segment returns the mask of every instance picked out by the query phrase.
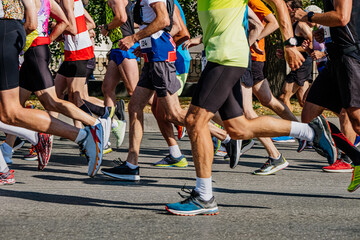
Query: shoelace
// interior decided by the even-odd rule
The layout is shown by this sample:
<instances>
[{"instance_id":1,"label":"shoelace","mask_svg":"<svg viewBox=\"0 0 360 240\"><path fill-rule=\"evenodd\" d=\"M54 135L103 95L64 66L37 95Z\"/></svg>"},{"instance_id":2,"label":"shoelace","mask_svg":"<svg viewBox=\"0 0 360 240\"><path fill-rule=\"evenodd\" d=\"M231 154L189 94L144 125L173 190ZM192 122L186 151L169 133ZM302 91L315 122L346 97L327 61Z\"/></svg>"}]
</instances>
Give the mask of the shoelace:
<instances>
[{"instance_id":1,"label":"shoelace","mask_svg":"<svg viewBox=\"0 0 360 240\"><path fill-rule=\"evenodd\" d=\"M264 169L270 165L270 160L271 159L267 160L265 164L260 168L263 169Z\"/></svg>"},{"instance_id":2,"label":"shoelace","mask_svg":"<svg viewBox=\"0 0 360 240\"><path fill-rule=\"evenodd\" d=\"M122 161L121 158L116 158L118 159L113 160L113 164L114 162L115 166L119 166L124 164L125 162L126 164L126 161Z\"/></svg>"},{"instance_id":3,"label":"shoelace","mask_svg":"<svg viewBox=\"0 0 360 240\"><path fill-rule=\"evenodd\" d=\"M184 195L180 192L177 193L181 196L179 197L181 197L185 199L189 199L187 198L191 197L192 190L186 188L185 189L186 185L183 185L182 189L181 187L181 191L189 195L191 196L188 196Z\"/></svg>"}]
</instances>

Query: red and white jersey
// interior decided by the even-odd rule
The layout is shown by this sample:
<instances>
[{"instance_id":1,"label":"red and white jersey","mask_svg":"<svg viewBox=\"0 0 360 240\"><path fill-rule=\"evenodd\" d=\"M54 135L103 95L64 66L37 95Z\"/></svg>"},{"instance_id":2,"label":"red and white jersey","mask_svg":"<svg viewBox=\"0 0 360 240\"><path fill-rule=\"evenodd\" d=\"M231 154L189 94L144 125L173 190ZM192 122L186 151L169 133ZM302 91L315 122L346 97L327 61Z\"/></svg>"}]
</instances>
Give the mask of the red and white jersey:
<instances>
[{"instance_id":1,"label":"red and white jersey","mask_svg":"<svg viewBox=\"0 0 360 240\"><path fill-rule=\"evenodd\" d=\"M93 47L88 31L86 24L83 4L81 0L74 0L74 13L76 22L77 30L77 34L74 36L66 34L64 36L64 49L65 61L69 61L88 60L94 57L94 52Z\"/></svg>"}]
</instances>

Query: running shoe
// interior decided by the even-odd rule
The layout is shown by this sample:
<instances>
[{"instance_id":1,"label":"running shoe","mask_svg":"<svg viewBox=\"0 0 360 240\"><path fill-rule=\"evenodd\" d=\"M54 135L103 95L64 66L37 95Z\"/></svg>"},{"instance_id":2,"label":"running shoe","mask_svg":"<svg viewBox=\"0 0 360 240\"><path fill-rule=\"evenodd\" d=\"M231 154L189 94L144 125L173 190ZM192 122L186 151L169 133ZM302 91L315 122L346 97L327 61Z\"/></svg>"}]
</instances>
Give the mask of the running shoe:
<instances>
[{"instance_id":1,"label":"running shoe","mask_svg":"<svg viewBox=\"0 0 360 240\"><path fill-rule=\"evenodd\" d=\"M255 142L253 139L249 139L251 140L244 140L242 141L241 154L242 155L246 153L248 151L254 146Z\"/></svg>"},{"instance_id":2,"label":"running shoe","mask_svg":"<svg viewBox=\"0 0 360 240\"><path fill-rule=\"evenodd\" d=\"M178 203L166 204L165 209L172 214L177 215L184 216L207 215L217 215L219 212L217 204L215 200L214 195L209 201L205 201L201 199L199 193L194 190L194 188L190 193L190 190L181 189L185 192L190 194L190 196L186 197L179 193L181 197L186 198L186 199Z\"/></svg>"},{"instance_id":3,"label":"running shoe","mask_svg":"<svg viewBox=\"0 0 360 240\"><path fill-rule=\"evenodd\" d=\"M279 159L274 159L269 157L268 159L263 166L259 169L254 171L253 174L257 175L261 175L263 176L272 174L285 168L289 165L289 164L283 156L282 153Z\"/></svg>"},{"instance_id":4,"label":"running shoe","mask_svg":"<svg viewBox=\"0 0 360 240\"><path fill-rule=\"evenodd\" d=\"M360 145L360 136L357 135L355 141L354 142L354 146L357 147Z\"/></svg>"},{"instance_id":5,"label":"running shoe","mask_svg":"<svg viewBox=\"0 0 360 240\"><path fill-rule=\"evenodd\" d=\"M229 155L230 159L230 164L229 162L230 168L235 168L237 165L240 159L241 154L242 140L235 140L231 139L228 143L224 144L225 147L228 155Z\"/></svg>"},{"instance_id":6,"label":"running shoe","mask_svg":"<svg viewBox=\"0 0 360 240\"><path fill-rule=\"evenodd\" d=\"M108 144L104 147L103 152L103 154L107 154L113 151L111 147L111 143L109 141Z\"/></svg>"},{"instance_id":7,"label":"running shoe","mask_svg":"<svg viewBox=\"0 0 360 240\"><path fill-rule=\"evenodd\" d=\"M38 143L35 147L37 153L38 161L38 170L43 170L46 166L48 164L51 154L53 139L51 135L49 134L42 133L38 133Z\"/></svg>"},{"instance_id":8,"label":"running shoe","mask_svg":"<svg viewBox=\"0 0 360 240\"><path fill-rule=\"evenodd\" d=\"M178 140L181 140L186 134L186 127L177 125L174 126L177 128L178 135L177 136Z\"/></svg>"},{"instance_id":9,"label":"running shoe","mask_svg":"<svg viewBox=\"0 0 360 240\"><path fill-rule=\"evenodd\" d=\"M33 161L37 160L37 154L34 146L33 144L30 150L29 154L25 155L24 156L24 160L29 161Z\"/></svg>"},{"instance_id":10,"label":"running shoe","mask_svg":"<svg viewBox=\"0 0 360 240\"><path fill-rule=\"evenodd\" d=\"M25 143L26 142L22 140L18 137L17 136L14 143L13 152L14 152L20 149Z\"/></svg>"},{"instance_id":11,"label":"running shoe","mask_svg":"<svg viewBox=\"0 0 360 240\"><path fill-rule=\"evenodd\" d=\"M120 160L118 163L116 160L118 166L111 168L101 169L102 173L107 176L122 180L135 181L139 181L140 179L139 171L140 167L138 167L134 169L129 168L126 164L126 161L124 161L124 162Z\"/></svg>"},{"instance_id":12,"label":"running shoe","mask_svg":"<svg viewBox=\"0 0 360 240\"><path fill-rule=\"evenodd\" d=\"M326 166L322 168L323 171L333 173L338 173L353 172L353 168L352 168L351 164L350 164L346 162L342 159L337 159L334 164L330 165L331 166Z\"/></svg>"},{"instance_id":13,"label":"running shoe","mask_svg":"<svg viewBox=\"0 0 360 240\"><path fill-rule=\"evenodd\" d=\"M87 137L82 141L79 144L80 149L82 153L84 153L88 161L88 176L93 177L95 176L99 169L102 162L103 154L103 134L104 136L102 124L98 123L100 124L98 124L94 126L89 126L85 127L85 129L87 133Z\"/></svg>"},{"instance_id":14,"label":"running shoe","mask_svg":"<svg viewBox=\"0 0 360 240\"><path fill-rule=\"evenodd\" d=\"M275 137L271 138L273 142L284 143L286 143L295 142L295 138L294 137L286 136L282 136L278 137Z\"/></svg>"},{"instance_id":15,"label":"running shoe","mask_svg":"<svg viewBox=\"0 0 360 240\"><path fill-rule=\"evenodd\" d=\"M307 145L307 141L306 140L302 140L298 139L299 147L298 145L297 152L301 153L299 152L301 152L305 149Z\"/></svg>"},{"instance_id":16,"label":"running shoe","mask_svg":"<svg viewBox=\"0 0 360 240\"><path fill-rule=\"evenodd\" d=\"M12 160L13 151L12 150L8 151L6 151L3 144L0 147L1 151L6 163L8 164L12 164L13 163Z\"/></svg>"},{"instance_id":17,"label":"running shoe","mask_svg":"<svg viewBox=\"0 0 360 240\"><path fill-rule=\"evenodd\" d=\"M212 138L212 139L214 147L214 155L216 155L218 151L221 146L221 140L217 139L219 138L213 137Z\"/></svg>"},{"instance_id":18,"label":"running shoe","mask_svg":"<svg viewBox=\"0 0 360 240\"><path fill-rule=\"evenodd\" d=\"M157 167L187 167L188 165L188 163L184 155L179 156L181 157L176 158L172 156L169 154L161 160L159 161L154 163L153 165Z\"/></svg>"},{"instance_id":19,"label":"running shoe","mask_svg":"<svg viewBox=\"0 0 360 240\"><path fill-rule=\"evenodd\" d=\"M221 144L216 154L214 155L218 156L223 157L227 156L227 152L225 147L222 145Z\"/></svg>"},{"instance_id":20,"label":"running shoe","mask_svg":"<svg viewBox=\"0 0 360 240\"><path fill-rule=\"evenodd\" d=\"M119 148L122 144L124 140L125 136L126 128L126 121L124 120L115 120L118 124L119 125L115 128L112 128L112 132L116 138L116 147Z\"/></svg>"},{"instance_id":21,"label":"running shoe","mask_svg":"<svg viewBox=\"0 0 360 240\"><path fill-rule=\"evenodd\" d=\"M347 190L350 192L353 192L357 190L360 186L360 166L354 166L354 169L350 185L349 185Z\"/></svg>"},{"instance_id":22,"label":"running shoe","mask_svg":"<svg viewBox=\"0 0 360 240\"><path fill-rule=\"evenodd\" d=\"M5 173L1 173L0 171L0 185L10 185L15 183L15 179L13 174L14 170L11 170Z\"/></svg>"},{"instance_id":23,"label":"running shoe","mask_svg":"<svg viewBox=\"0 0 360 240\"><path fill-rule=\"evenodd\" d=\"M124 121L125 121L125 103L123 99L120 99L122 100L116 102L115 114L119 120Z\"/></svg>"},{"instance_id":24,"label":"running shoe","mask_svg":"<svg viewBox=\"0 0 360 240\"><path fill-rule=\"evenodd\" d=\"M109 113L106 111L105 115L97 120L101 121L100 122L102 126L103 132L103 142L104 144L109 142L111 129L111 118L109 117Z\"/></svg>"},{"instance_id":25,"label":"running shoe","mask_svg":"<svg viewBox=\"0 0 360 240\"><path fill-rule=\"evenodd\" d=\"M330 165L334 163L337 159L337 150L334 142L331 135L331 131L328 123L323 115L317 116L314 120L309 123L310 127L312 127L315 133L315 136L313 140L313 144L315 151L316 151L321 155L325 155Z\"/></svg>"}]
</instances>

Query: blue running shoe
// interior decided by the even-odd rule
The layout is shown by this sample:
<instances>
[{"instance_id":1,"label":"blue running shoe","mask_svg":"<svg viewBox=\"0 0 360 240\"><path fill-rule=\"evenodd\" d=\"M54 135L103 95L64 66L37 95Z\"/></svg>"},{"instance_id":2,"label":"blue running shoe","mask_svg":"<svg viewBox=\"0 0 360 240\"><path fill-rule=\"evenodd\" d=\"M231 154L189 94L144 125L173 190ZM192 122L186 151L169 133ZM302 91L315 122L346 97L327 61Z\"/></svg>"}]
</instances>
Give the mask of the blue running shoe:
<instances>
[{"instance_id":1,"label":"blue running shoe","mask_svg":"<svg viewBox=\"0 0 360 240\"><path fill-rule=\"evenodd\" d=\"M80 148L82 153L84 153L88 161L89 166L88 167L88 176L93 177L96 175L99 169L102 162L103 152L103 134L104 136L103 129L101 123L98 124L94 126L89 126L85 127L86 133L87 131L87 136L83 141L79 143Z\"/></svg>"},{"instance_id":2,"label":"blue running shoe","mask_svg":"<svg viewBox=\"0 0 360 240\"><path fill-rule=\"evenodd\" d=\"M360 145L360 136L357 135L354 143L354 146L357 147Z\"/></svg>"},{"instance_id":3,"label":"blue running shoe","mask_svg":"<svg viewBox=\"0 0 360 240\"><path fill-rule=\"evenodd\" d=\"M337 149L331 135L331 131L328 123L323 115L321 115L317 117L314 120L309 123L309 126L312 127L315 133L315 136L313 140L313 146L316 152L317 152L321 155L326 157L330 166L331 165L337 160Z\"/></svg>"},{"instance_id":4,"label":"blue running shoe","mask_svg":"<svg viewBox=\"0 0 360 240\"><path fill-rule=\"evenodd\" d=\"M199 193L194 190L190 191L190 190L181 189L185 192L189 193L191 195L188 197L186 197L179 193L181 197L186 198L185 200L177 203L167 204L166 203L165 209L169 212L175 215L185 216L206 215L216 215L219 213L217 204L214 197L212 197L209 201L205 201L201 199Z\"/></svg>"},{"instance_id":5,"label":"blue running shoe","mask_svg":"<svg viewBox=\"0 0 360 240\"><path fill-rule=\"evenodd\" d=\"M282 136L278 137L274 137L270 139L272 139L272 141L281 143L290 142L295 142L295 138L290 136Z\"/></svg>"}]
</instances>

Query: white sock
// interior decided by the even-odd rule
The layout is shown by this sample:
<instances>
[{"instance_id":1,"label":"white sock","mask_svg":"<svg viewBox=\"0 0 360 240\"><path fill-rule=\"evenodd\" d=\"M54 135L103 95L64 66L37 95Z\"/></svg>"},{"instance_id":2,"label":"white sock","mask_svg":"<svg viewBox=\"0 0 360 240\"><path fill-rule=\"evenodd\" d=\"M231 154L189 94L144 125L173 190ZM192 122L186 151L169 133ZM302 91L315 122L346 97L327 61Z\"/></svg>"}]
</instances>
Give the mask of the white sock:
<instances>
[{"instance_id":1,"label":"white sock","mask_svg":"<svg viewBox=\"0 0 360 240\"><path fill-rule=\"evenodd\" d=\"M10 146L9 146L5 141L2 145L5 152L8 153L12 153L13 148Z\"/></svg>"},{"instance_id":2,"label":"white sock","mask_svg":"<svg viewBox=\"0 0 360 240\"><path fill-rule=\"evenodd\" d=\"M5 173L9 171L8 165L6 164L5 160L1 151L0 152L0 171L1 173Z\"/></svg>"},{"instance_id":3,"label":"white sock","mask_svg":"<svg viewBox=\"0 0 360 240\"><path fill-rule=\"evenodd\" d=\"M113 129L118 127L119 125L117 121L115 120L113 120L112 123L112 127Z\"/></svg>"},{"instance_id":4,"label":"white sock","mask_svg":"<svg viewBox=\"0 0 360 240\"><path fill-rule=\"evenodd\" d=\"M101 123L99 119L96 119L96 120L93 126L95 126L100 123Z\"/></svg>"},{"instance_id":5,"label":"white sock","mask_svg":"<svg viewBox=\"0 0 360 240\"><path fill-rule=\"evenodd\" d=\"M127 161L126 160L126 165L131 169L136 169L138 166L130 163Z\"/></svg>"},{"instance_id":6,"label":"white sock","mask_svg":"<svg viewBox=\"0 0 360 240\"><path fill-rule=\"evenodd\" d=\"M229 135L227 134L226 138L224 139L226 140L221 141L225 144L227 143L230 142L231 139Z\"/></svg>"},{"instance_id":7,"label":"white sock","mask_svg":"<svg viewBox=\"0 0 360 240\"><path fill-rule=\"evenodd\" d=\"M38 133L34 131L19 127L8 125L1 122L0 123L0 131L2 131L6 133L24 138L30 142L32 143L30 144L36 145L38 142Z\"/></svg>"},{"instance_id":8,"label":"white sock","mask_svg":"<svg viewBox=\"0 0 360 240\"><path fill-rule=\"evenodd\" d=\"M314 130L307 124L303 123L295 122L291 122L291 125L290 136L301 139L301 140L312 141L313 141L315 134Z\"/></svg>"},{"instance_id":9,"label":"white sock","mask_svg":"<svg viewBox=\"0 0 360 240\"><path fill-rule=\"evenodd\" d=\"M196 186L195 191L199 193L201 198L206 201L208 201L213 197L212 190L212 178L201 178L197 177L196 180Z\"/></svg>"},{"instance_id":10,"label":"white sock","mask_svg":"<svg viewBox=\"0 0 360 240\"><path fill-rule=\"evenodd\" d=\"M85 129L80 129L80 130L77 137L76 136L75 143L78 143L85 139L87 137L87 133Z\"/></svg>"},{"instance_id":11,"label":"white sock","mask_svg":"<svg viewBox=\"0 0 360 240\"><path fill-rule=\"evenodd\" d=\"M180 149L178 145L173 145L175 146L169 146L170 155L175 158L179 158L182 154Z\"/></svg>"}]
</instances>

